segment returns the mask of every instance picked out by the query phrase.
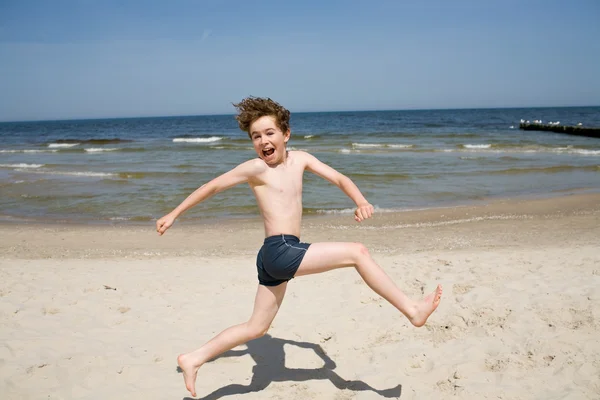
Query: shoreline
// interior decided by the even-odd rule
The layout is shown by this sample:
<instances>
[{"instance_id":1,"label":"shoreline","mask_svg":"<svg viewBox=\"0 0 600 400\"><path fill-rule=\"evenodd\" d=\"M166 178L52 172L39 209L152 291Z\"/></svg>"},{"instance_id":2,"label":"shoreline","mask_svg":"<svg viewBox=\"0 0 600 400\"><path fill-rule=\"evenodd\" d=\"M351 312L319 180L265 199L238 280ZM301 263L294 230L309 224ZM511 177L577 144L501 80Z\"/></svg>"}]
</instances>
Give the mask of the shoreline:
<instances>
[{"instance_id":1,"label":"shoreline","mask_svg":"<svg viewBox=\"0 0 600 400\"><path fill-rule=\"evenodd\" d=\"M544 193L528 193L509 196L495 196L459 202L448 202L447 204L427 205L415 208L397 209L382 208L381 211L375 210L377 215L403 215L413 213L468 207L481 207L511 201L519 202L524 201L532 201L550 199L558 199L569 196L590 195L600 195L600 188L590 187L577 188L553 191ZM55 226L53 225L80 227L143 227L153 225L158 218L162 217L162 214L151 219L140 219L136 218L128 219L101 220L95 219L60 219L24 218L0 214L0 228L4 225ZM188 218L185 214L178 219L179 224L183 223L187 226L202 226L218 224L242 224L262 221L257 208L257 214L240 216L228 215ZM326 218L347 217L352 215L353 208L339 209L317 213L303 213L303 222L310 220L317 220Z\"/></svg>"},{"instance_id":2,"label":"shoreline","mask_svg":"<svg viewBox=\"0 0 600 400\"><path fill-rule=\"evenodd\" d=\"M161 237L155 232L154 222L142 225L117 224L113 225L91 225L64 223L0 223L0 231L6 239L0 243L0 250L5 258L70 258L159 257L237 255L253 256L261 245L264 235L262 220L258 217L253 218L211 221L203 223L179 221ZM559 196L531 199L498 199L481 204L381 213L377 213L370 219L359 224L354 221L351 214L310 216L303 219L301 240L309 242L328 241L343 241L370 242L372 251L382 253L395 253L436 249L427 236L436 235L452 242L453 229L463 230L465 226L482 226L490 237L518 226L525 230L533 230L546 220L561 220L571 218L574 224L588 225L587 217L596 218L600 213L600 193L568 194ZM464 232L474 244L484 245L488 241L483 234L474 235L470 232ZM548 230L539 233L538 239L550 244L559 239ZM382 234L375 240L365 238L377 232Z\"/></svg>"}]
</instances>

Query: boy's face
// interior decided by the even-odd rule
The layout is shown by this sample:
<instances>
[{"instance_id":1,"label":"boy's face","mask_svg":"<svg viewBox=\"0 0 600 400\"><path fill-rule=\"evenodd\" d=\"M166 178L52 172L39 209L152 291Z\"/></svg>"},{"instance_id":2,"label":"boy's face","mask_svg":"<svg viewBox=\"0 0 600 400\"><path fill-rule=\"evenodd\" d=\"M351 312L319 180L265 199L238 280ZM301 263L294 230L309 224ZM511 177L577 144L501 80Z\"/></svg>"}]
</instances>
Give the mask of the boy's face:
<instances>
[{"instance_id":1,"label":"boy's face","mask_svg":"<svg viewBox=\"0 0 600 400\"><path fill-rule=\"evenodd\" d=\"M286 150L286 144L290 137L290 131L283 133L277 125L274 117L270 116L263 116L251 124L250 129L250 137L257 155L269 165L277 165L285 160Z\"/></svg>"}]
</instances>

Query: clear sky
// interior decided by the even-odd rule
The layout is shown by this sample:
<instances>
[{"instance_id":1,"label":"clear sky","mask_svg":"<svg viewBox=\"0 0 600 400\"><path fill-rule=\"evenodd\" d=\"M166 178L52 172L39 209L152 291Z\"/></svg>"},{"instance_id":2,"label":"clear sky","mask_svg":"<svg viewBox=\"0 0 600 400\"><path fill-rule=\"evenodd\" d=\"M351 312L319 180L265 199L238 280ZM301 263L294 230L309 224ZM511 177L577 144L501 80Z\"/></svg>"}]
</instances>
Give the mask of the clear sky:
<instances>
[{"instance_id":1,"label":"clear sky","mask_svg":"<svg viewBox=\"0 0 600 400\"><path fill-rule=\"evenodd\" d=\"M0 121L16 120L213 114L234 113L231 103L248 95L269 96L293 111L304 111L543 106L600 105L600 0L473 0L403 1L399 0L329 1L171 0L167 1L103 0L0 0Z\"/></svg>"}]
</instances>

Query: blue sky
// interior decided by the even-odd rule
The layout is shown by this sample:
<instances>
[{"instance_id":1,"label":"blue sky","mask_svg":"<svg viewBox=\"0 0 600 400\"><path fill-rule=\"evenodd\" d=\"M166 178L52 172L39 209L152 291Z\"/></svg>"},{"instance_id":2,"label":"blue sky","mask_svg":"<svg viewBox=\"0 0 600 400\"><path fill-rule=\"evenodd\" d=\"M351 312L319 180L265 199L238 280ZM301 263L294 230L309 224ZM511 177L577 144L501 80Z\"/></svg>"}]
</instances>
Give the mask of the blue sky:
<instances>
[{"instance_id":1,"label":"blue sky","mask_svg":"<svg viewBox=\"0 0 600 400\"><path fill-rule=\"evenodd\" d=\"M600 0L410 1L236 1L198 0L194 1L26 0L1 0L0 5L0 117L1 121L47 119L215 114L235 112L231 104L248 95L267 96L296 111L600 105Z\"/></svg>"}]
</instances>

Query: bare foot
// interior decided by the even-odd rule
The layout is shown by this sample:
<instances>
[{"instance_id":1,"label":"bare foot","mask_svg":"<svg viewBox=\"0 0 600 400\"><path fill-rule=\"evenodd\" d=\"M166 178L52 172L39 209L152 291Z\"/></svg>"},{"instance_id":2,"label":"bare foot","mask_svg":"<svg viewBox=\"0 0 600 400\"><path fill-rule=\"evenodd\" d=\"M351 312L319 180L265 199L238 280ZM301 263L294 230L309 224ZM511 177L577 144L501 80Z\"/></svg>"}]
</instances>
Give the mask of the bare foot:
<instances>
[{"instance_id":1,"label":"bare foot","mask_svg":"<svg viewBox=\"0 0 600 400\"><path fill-rule=\"evenodd\" d=\"M435 291L430 294L424 298L421 302L417 303L415 314L408 318L412 324L417 327L423 326L426 322L428 318L438 306L440 302L442 293L442 286L438 285Z\"/></svg>"},{"instance_id":2,"label":"bare foot","mask_svg":"<svg viewBox=\"0 0 600 400\"><path fill-rule=\"evenodd\" d=\"M184 378L184 382L187 390L191 393L193 397L196 397L195 384L197 373L199 366L196 366L194 362L193 357L189 354L182 354L178 356L177 362L183 373Z\"/></svg>"}]
</instances>

